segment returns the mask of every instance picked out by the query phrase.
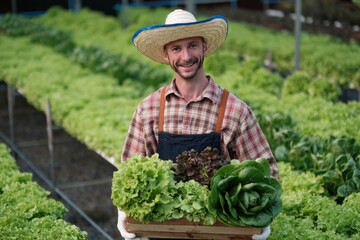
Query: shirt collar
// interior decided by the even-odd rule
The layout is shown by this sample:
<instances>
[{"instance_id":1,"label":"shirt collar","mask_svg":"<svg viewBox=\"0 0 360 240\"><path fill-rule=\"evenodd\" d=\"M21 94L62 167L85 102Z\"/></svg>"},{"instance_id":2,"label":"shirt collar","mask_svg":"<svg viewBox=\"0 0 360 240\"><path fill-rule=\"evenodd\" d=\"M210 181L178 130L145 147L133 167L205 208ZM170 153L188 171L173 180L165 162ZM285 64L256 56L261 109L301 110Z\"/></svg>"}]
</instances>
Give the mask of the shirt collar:
<instances>
[{"instance_id":1,"label":"shirt collar","mask_svg":"<svg viewBox=\"0 0 360 240\"><path fill-rule=\"evenodd\" d=\"M215 83L215 81L208 75L207 77L209 81L208 85L207 86L204 90L202 94L198 97L196 101L200 101L206 98L210 100L214 103L216 103L220 102L221 98L220 92L221 94L221 89L219 85ZM173 79L169 85L167 87L165 95L167 99L169 95L173 94L178 97L181 98L182 96L176 88L175 79L174 77Z\"/></svg>"}]
</instances>

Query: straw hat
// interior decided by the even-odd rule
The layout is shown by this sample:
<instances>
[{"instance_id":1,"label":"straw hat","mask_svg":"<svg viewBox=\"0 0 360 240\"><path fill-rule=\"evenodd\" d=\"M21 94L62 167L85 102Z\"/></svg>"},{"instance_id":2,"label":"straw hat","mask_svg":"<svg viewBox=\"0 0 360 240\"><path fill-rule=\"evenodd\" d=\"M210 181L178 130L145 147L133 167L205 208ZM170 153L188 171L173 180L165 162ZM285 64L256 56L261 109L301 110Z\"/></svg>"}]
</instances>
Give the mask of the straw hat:
<instances>
[{"instance_id":1,"label":"straw hat","mask_svg":"<svg viewBox=\"0 0 360 240\"><path fill-rule=\"evenodd\" d=\"M228 21L222 16L218 15L204 20L198 21L196 19L191 13L180 9L176 9L168 15L164 24L158 24L142 28L135 32L132 39L133 43L141 53L153 60L165 64L169 64L164 58L163 50L166 44L176 40L192 37L202 37L205 39L208 49L208 51L205 57L210 55L216 51L219 46L223 43L226 38L228 29Z\"/></svg>"}]
</instances>

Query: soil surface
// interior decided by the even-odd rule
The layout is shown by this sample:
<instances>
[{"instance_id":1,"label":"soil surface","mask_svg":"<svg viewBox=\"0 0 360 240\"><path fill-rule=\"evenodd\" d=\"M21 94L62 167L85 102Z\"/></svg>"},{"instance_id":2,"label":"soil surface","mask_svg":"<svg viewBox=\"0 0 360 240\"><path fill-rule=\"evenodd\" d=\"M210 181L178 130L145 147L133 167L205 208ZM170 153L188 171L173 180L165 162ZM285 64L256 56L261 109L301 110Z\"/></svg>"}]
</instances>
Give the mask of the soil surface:
<instances>
[{"instance_id":1,"label":"soil surface","mask_svg":"<svg viewBox=\"0 0 360 240\"><path fill-rule=\"evenodd\" d=\"M54 173L56 186L64 193L104 231L114 239L122 239L116 227L117 219L117 212L111 200L111 182L113 173L117 169L95 152L89 149L70 135L60 127L55 126L53 131L54 168ZM44 113L37 110L27 102L23 95L17 94L14 99L15 104L14 109L14 137L15 143L28 160L51 181L51 176L50 157L48 145L48 139L46 127L46 117ZM64 200L56 193L35 173L33 173L33 180L51 193L50 197L55 199L64 203L68 210L65 220L79 227L83 231L87 231L89 240L97 240L108 239L101 234ZM7 87L5 83L0 81L0 132L10 139L10 128L8 108ZM16 154L15 155L20 171L32 172L31 168ZM0 142L6 142L1 137Z\"/></svg>"}]
</instances>

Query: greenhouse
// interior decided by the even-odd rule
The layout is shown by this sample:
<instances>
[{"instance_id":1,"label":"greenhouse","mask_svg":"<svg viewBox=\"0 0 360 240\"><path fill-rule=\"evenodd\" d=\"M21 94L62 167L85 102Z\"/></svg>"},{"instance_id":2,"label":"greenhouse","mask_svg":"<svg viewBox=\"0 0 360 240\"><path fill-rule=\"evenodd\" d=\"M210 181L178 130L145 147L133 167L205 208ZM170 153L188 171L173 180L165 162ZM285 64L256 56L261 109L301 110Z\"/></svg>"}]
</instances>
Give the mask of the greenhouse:
<instances>
[{"instance_id":1,"label":"greenhouse","mask_svg":"<svg viewBox=\"0 0 360 240\"><path fill-rule=\"evenodd\" d=\"M119 227L118 208L127 216L127 230L139 237L170 239L252 239L253 234L267 236L258 239L360 239L360 9L360 2L356 0L328 0L188 1L105 1L100 5L95 1L38 1L31 6L20 1L1 2L0 22L0 239L128 239ZM199 129L208 122L218 124L212 115L203 121L192 122L191 111L199 110L196 98L186 102L183 119L182 110L171 108L170 96L165 97L164 124L160 119L162 103L146 108L152 96L161 89L169 91L173 80L176 96L181 95L180 80L193 80L204 71L207 79L230 93L222 113L220 100L218 116L224 116L222 127L233 119L243 122L249 121L239 104L249 110L262 133L258 136L226 135L228 128L219 130L221 149L203 148L179 153L173 148L164 151L176 151L177 159L163 158L160 140L155 140L157 151L153 152L148 140L151 130L133 120L155 112L160 118L146 121L156 123L156 135L176 122L183 124L183 134L169 133L178 137L204 135ZM161 50L166 64L155 61L155 42L140 40L149 31L190 25L206 37L208 32L196 29L196 25L211 23L214 19L225 24L224 40L210 56L205 55L210 40L202 36L203 61L191 58L187 64L171 63L169 56L183 58L176 51L184 51L182 40L195 39L186 45L194 55L198 45L194 36L168 41ZM266 141L265 148L257 155L246 152L264 147L257 144L239 152L245 156L237 159L235 150L224 151L224 141L241 142L248 147L253 141L263 145L262 135ZM182 9L195 16L198 22L163 24L175 9ZM194 125L197 135L187 129L186 121ZM183 76L192 70L198 64L195 74L187 78ZM267 159L266 145L276 162ZM142 43L149 45L149 53L139 47ZM138 138L141 146L129 145ZM147 156L141 154L142 146L146 147ZM165 117L171 109L174 119Z\"/></svg>"}]
</instances>

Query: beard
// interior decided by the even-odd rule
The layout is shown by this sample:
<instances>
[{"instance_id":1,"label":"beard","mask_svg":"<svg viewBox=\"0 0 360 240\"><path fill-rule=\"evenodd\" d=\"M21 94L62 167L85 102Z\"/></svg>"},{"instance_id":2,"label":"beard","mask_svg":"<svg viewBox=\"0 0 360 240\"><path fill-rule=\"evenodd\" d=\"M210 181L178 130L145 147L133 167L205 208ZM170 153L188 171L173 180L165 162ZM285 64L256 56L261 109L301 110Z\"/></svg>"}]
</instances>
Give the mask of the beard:
<instances>
[{"instance_id":1,"label":"beard","mask_svg":"<svg viewBox=\"0 0 360 240\"><path fill-rule=\"evenodd\" d=\"M190 80L194 78L197 74L199 70L203 65L204 61L204 55L203 55L199 58L192 58L188 61L180 63L181 62L171 63L170 64L172 69L182 78L186 80ZM181 72L178 67L180 66L187 65L195 64L197 63L198 65L195 71L190 75L186 75Z\"/></svg>"}]
</instances>

